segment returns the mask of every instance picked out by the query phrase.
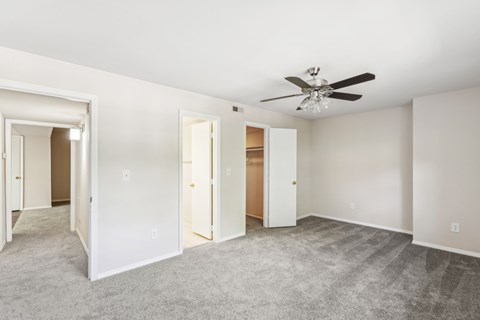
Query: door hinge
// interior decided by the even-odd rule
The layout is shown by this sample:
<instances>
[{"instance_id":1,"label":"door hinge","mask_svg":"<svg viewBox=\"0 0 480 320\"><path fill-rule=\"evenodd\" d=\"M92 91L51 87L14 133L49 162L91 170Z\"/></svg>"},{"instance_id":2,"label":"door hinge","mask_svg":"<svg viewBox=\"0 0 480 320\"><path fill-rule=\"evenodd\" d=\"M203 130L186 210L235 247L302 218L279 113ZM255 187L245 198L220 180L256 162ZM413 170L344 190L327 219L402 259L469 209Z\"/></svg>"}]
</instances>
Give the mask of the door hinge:
<instances>
[{"instance_id":1,"label":"door hinge","mask_svg":"<svg viewBox=\"0 0 480 320\"><path fill-rule=\"evenodd\" d=\"M210 132L210 138L213 139L214 139L214 133L212 132Z\"/></svg>"},{"instance_id":2,"label":"door hinge","mask_svg":"<svg viewBox=\"0 0 480 320\"><path fill-rule=\"evenodd\" d=\"M211 185L214 185L214 179L211 179Z\"/></svg>"},{"instance_id":3,"label":"door hinge","mask_svg":"<svg viewBox=\"0 0 480 320\"><path fill-rule=\"evenodd\" d=\"M92 199L93 200L91 196L90 198L90 203L92 203Z\"/></svg>"},{"instance_id":4,"label":"door hinge","mask_svg":"<svg viewBox=\"0 0 480 320\"><path fill-rule=\"evenodd\" d=\"M214 230L214 226L212 224L211 226L211 232L215 231Z\"/></svg>"},{"instance_id":5,"label":"door hinge","mask_svg":"<svg viewBox=\"0 0 480 320\"><path fill-rule=\"evenodd\" d=\"M2 153L2 159L7 159L7 153Z\"/></svg>"}]
</instances>

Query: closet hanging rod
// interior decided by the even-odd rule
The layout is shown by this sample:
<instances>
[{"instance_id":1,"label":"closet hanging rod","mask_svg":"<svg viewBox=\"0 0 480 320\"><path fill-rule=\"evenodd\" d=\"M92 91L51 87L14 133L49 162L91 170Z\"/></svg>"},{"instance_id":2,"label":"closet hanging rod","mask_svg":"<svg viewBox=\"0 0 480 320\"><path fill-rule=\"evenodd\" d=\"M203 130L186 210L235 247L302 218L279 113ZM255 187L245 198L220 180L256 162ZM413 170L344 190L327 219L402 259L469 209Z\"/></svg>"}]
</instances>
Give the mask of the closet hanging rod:
<instances>
[{"instance_id":1,"label":"closet hanging rod","mask_svg":"<svg viewBox=\"0 0 480 320\"><path fill-rule=\"evenodd\" d=\"M264 147L250 147L245 149L248 151L246 152L251 151L260 151L264 150Z\"/></svg>"}]
</instances>

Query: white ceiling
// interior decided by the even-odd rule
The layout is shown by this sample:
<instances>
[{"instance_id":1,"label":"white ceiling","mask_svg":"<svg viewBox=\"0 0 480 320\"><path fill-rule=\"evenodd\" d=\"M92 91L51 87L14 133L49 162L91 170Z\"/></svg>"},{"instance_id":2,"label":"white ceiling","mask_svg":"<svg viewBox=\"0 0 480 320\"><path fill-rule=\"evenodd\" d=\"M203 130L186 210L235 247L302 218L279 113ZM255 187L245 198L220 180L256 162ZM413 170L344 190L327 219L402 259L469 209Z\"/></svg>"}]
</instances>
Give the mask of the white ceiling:
<instances>
[{"instance_id":1,"label":"white ceiling","mask_svg":"<svg viewBox=\"0 0 480 320\"><path fill-rule=\"evenodd\" d=\"M0 89L0 112L3 114L4 118L11 119L25 120L64 124L78 125L85 117L87 109L87 104L83 102L73 101L65 99L27 93L5 90Z\"/></svg>"},{"instance_id":2,"label":"white ceiling","mask_svg":"<svg viewBox=\"0 0 480 320\"><path fill-rule=\"evenodd\" d=\"M367 1L349 0L326 1L322 0L249 0L235 1L209 0L197 1L189 0L162 1L114 0L52 1L18 0L3 2L0 14L0 45L55 58L259 107L305 117L310 114L294 111L301 99L297 98L261 104L257 101L266 98L297 93L297 88L282 79L287 76L307 76L304 72L307 68L316 65L322 67L321 75L332 83L364 72L375 73L378 79L341 91L364 94L364 98L356 102L344 102L336 100L323 116L327 116L409 104L413 97L480 85L480 18L480 1L476 0L371 0Z\"/></svg>"}]
</instances>

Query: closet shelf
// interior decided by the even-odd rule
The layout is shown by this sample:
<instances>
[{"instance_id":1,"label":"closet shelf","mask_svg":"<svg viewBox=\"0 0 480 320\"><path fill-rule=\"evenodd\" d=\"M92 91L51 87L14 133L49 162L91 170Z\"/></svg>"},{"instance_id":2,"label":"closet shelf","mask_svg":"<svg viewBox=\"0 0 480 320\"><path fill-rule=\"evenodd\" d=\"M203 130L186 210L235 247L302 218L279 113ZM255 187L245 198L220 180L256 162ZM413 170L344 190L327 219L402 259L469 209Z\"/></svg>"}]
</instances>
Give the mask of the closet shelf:
<instances>
[{"instance_id":1,"label":"closet shelf","mask_svg":"<svg viewBox=\"0 0 480 320\"><path fill-rule=\"evenodd\" d=\"M264 147L248 147L250 148L246 148L246 150L247 152L252 151L263 151L264 149Z\"/></svg>"}]
</instances>

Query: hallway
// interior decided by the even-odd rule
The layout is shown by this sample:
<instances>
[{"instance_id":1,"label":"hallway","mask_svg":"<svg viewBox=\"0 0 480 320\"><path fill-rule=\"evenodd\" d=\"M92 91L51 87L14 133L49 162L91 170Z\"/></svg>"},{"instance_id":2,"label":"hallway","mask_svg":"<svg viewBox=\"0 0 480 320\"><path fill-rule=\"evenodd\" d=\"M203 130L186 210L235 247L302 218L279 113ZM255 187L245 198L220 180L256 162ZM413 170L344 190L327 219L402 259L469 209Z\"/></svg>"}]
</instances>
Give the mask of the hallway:
<instances>
[{"instance_id":1,"label":"hallway","mask_svg":"<svg viewBox=\"0 0 480 320\"><path fill-rule=\"evenodd\" d=\"M74 289L70 286L74 281L78 287L79 280L84 279L87 284L87 256L77 235L69 231L70 205L65 205L52 208L27 211L22 212L13 230L13 242L7 245L0 254L0 273L2 288L0 299L4 305L18 305L19 301L24 305L38 306L45 305L45 298L54 296L61 297L63 291L69 291ZM25 296L21 293L26 291L41 293L41 295L32 295ZM20 313L10 319L18 319L25 318L24 314ZM14 308L20 312L21 308Z\"/></svg>"}]
</instances>

